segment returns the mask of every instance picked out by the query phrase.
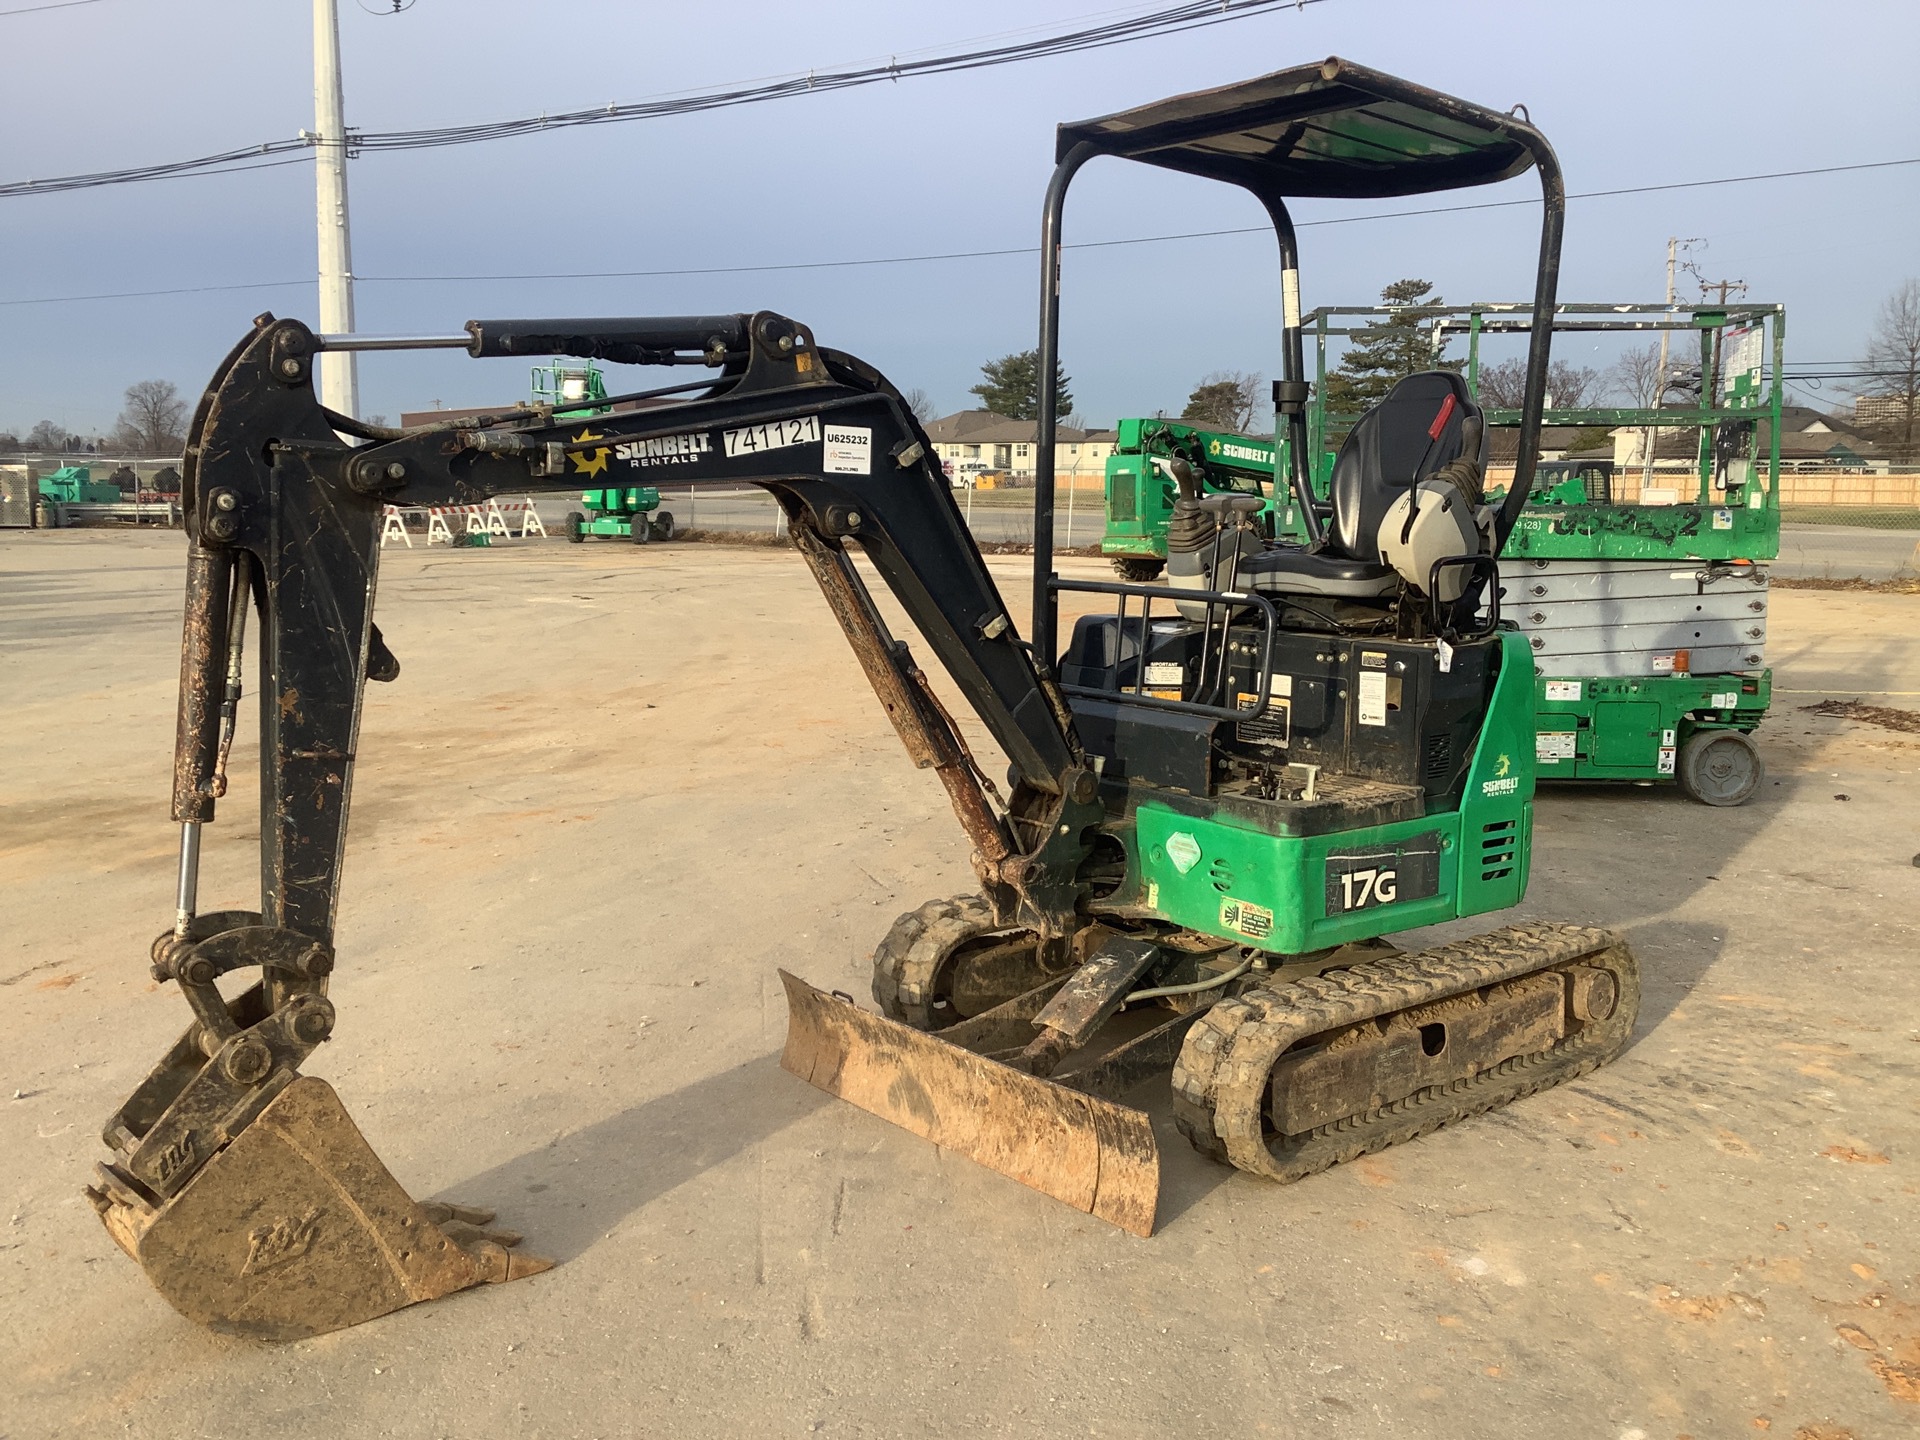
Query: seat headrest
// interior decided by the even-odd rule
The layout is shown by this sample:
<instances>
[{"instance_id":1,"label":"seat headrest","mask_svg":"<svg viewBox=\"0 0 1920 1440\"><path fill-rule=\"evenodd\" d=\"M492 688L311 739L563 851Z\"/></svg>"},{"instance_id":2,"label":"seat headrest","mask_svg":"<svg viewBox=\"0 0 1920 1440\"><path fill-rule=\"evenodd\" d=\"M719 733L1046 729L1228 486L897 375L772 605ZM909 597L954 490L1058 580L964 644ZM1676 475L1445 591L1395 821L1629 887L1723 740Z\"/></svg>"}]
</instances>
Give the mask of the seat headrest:
<instances>
[{"instance_id":1,"label":"seat headrest","mask_svg":"<svg viewBox=\"0 0 1920 1440\"><path fill-rule=\"evenodd\" d=\"M1341 447L1332 473L1332 545L1357 560L1378 561L1377 530L1386 509L1414 482L1466 455L1484 465L1485 427L1481 409L1473 402L1463 376L1449 371L1425 371L1403 378L1357 422Z\"/></svg>"}]
</instances>

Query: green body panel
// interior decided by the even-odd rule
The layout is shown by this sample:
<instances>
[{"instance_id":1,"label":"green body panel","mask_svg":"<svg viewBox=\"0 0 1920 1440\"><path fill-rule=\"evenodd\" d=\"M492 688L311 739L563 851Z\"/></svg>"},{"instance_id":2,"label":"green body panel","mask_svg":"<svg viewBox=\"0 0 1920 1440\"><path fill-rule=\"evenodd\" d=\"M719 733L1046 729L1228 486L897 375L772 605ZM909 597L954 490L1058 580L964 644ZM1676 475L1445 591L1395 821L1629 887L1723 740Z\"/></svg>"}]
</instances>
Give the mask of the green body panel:
<instances>
[{"instance_id":1,"label":"green body panel","mask_svg":"<svg viewBox=\"0 0 1920 1440\"><path fill-rule=\"evenodd\" d=\"M1135 810L1135 861L1146 905L1174 923L1280 954L1293 954L1513 906L1524 896L1528 877L1534 781L1532 664L1525 639L1505 631L1498 677L1458 809L1381 826L1315 836L1275 835L1223 810L1208 814L1203 801L1144 801ZM1438 892L1329 915L1327 867L1329 852L1377 851L1383 867L1438 838ZM1183 871L1175 857L1193 856Z\"/></svg>"},{"instance_id":2,"label":"green body panel","mask_svg":"<svg viewBox=\"0 0 1920 1440\"><path fill-rule=\"evenodd\" d=\"M1503 558L1612 559L1624 560L1765 560L1777 557L1779 545L1779 515L1776 507L1763 505L1696 505L1649 506L1636 504L1536 503L1525 508L1503 552ZM1760 499L1757 491L1748 500Z\"/></svg>"},{"instance_id":3,"label":"green body panel","mask_svg":"<svg viewBox=\"0 0 1920 1440\"><path fill-rule=\"evenodd\" d=\"M1584 677L1541 677L1536 680L1535 762L1539 779L1672 779L1676 753L1696 731L1722 729L1752 730L1764 719L1770 703L1771 671L1765 670L1749 674L1602 678Z\"/></svg>"},{"instance_id":4,"label":"green body panel","mask_svg":"<svg viewBox=\"0 0 1920 1440\"><path fill-rule=\"evenodd\" d=\"M1287 486L1275 487L1276 444L1270 439L1209 431L1178 421L1133 418L1119 421L1115 453L1108 457L1105 468L1106 518L1101 548L1103 554L1164 558L1166 532L1175 498L1173 481L1151 463L1155 456L1168 460L1178 454L1198 466L1206 490L1266 495L1268 503L1260 518L1271 538L1302 540L1306 534ZM1277 446L1280 464L1285 465L1286 445Z\"/></svg>"}]
</instances>

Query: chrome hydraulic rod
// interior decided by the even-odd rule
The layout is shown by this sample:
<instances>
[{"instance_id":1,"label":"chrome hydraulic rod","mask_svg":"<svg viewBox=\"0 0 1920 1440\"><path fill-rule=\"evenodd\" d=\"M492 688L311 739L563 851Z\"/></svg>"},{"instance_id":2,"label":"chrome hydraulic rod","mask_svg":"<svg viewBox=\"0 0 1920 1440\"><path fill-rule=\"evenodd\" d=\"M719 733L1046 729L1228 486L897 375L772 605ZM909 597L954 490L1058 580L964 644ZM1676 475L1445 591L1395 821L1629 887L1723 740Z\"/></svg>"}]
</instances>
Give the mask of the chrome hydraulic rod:
<instances>
[{"instance_id":1,"label":"chrome hydraulic rod","mask_svg":"<svg viewBox=\"0 0 1920 1440\"><path fill-rule=\"evenodd\" d=\"M201 823L196 821L182 822L179 857L176 908L175 935L184 939L196 913L198 876L201 845Z\"/></svg>"},{"instance_id":2,"label":"chrome hydraulic rod","mask_svg":"<svg viewBox=\"0 0 1920 1440\"><path fill-rule=\"evenodd\" d=\"M359 351L389 351L427 349L469 349L474 343L472 335L463 332L455 335L405 336L382 336L355 334L315 334L317 350L338 352Z\"/></svg>"}]
</instances>

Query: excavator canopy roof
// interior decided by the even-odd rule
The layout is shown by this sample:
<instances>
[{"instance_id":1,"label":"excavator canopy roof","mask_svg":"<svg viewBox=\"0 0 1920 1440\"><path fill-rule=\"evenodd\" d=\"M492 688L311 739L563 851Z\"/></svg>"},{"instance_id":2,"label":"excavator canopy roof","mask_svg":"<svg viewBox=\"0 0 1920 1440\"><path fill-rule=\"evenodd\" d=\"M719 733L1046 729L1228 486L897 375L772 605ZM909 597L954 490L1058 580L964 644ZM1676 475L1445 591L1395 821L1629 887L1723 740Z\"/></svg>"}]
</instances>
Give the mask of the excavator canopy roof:
<instances>
[{"instance_id":1,"label":"excavator canopy roof","mask_svg":"<svg viewBox=\"0 0 1920 1440\"><path fill-rule=\"evenodd\" d=\"M1334 57L1229 86L1182 95L1128 111L1058 127L1057 160L1084 142L1104 153L1231 183L1268 197L1383 198L1477 186L1520 175L1535 162L1531 145L1539 135L1524 121Z\"/></svg>"}]
</instances>

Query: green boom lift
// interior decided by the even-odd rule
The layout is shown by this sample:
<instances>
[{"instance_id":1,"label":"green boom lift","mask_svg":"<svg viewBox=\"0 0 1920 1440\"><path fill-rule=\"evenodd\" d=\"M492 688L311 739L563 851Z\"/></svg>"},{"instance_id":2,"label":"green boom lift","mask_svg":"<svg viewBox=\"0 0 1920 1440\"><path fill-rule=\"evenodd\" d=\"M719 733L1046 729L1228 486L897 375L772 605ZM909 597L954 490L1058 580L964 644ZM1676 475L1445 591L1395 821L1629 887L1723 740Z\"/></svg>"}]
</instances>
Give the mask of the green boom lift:
<instances>
[{"instance_id":1,"label":"green boom lift","mask_svg":"<svg viewBox=\"0 0 1920 1440\"><path fill-rule=\"evenodd\" d=\"M570 543L582 543L588 535L628 539L636 543L675 538L675 521L671 512L660 509L660 490L650 486L604 486L582 491L582 511L570 512L566 518L566 537ZM552 405L555 421L589 420L610 411L603 374L590 360L582 364L551 363L533 368L532 397L535 404ZM575 471L583 476L605 475L609 452L604 450L575 451L570 456ZM595 439L590 425L585 425L571 437L577 442Z\"/></svg>"}]
</instances>

